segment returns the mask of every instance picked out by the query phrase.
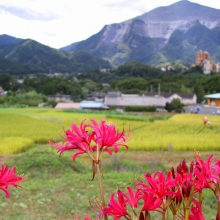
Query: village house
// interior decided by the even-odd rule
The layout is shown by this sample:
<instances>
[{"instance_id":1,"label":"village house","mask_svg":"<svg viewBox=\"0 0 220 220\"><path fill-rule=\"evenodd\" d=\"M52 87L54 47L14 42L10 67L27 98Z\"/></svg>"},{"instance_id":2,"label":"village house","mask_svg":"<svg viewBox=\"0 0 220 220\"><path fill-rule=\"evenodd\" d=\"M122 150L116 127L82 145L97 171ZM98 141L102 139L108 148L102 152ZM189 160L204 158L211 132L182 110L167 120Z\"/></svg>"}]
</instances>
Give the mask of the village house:
<instances>
[{"instance_id":1,"label":"village house","mask_svg":"<svg viewBox=\"0 0 220 220\"><path fill-rule=\"evenodd\" d=\"M216 93L218 94L213 94L203 96L207 99L207 105L214 107L220 107L220 93Z\"/></svg>"},{"instance_id":2,"label":"village house","mask_svg":"<svg viewBox=\"0 0 220 220\"><path fill-rule=\"evenodd\" d=\"M55 109L80 109L80 103L79 102L75 103L70 103L72 102L68 103L57 103L57 106L56 104Z\"/></svg>"},{"instance_id":3,"label":"village house","mask_svg":"<svg viewBox=\"0 0 220 220\"><path fill-rule=\"evenodd\" d=\"M95 92L94 93L88 94L87 100L92 101L100 102L104 102L104 101L106 94L107 93Z\"/></svg>"},{"instance_id":4,"label":"village house","mask_svg":"<svg viewBox=\"0 0 220 220\"><path fill-rule=\"evenodd\" d=\"M54 107L57 109L82 109L99 110L105 110L109 109L109 107L104 105L104 104L105 103L101 102L92 101L85 100L80 102L74 103L75 102L69 103L59 103Z\"/></svg>"},{"instance_id":5,"label":"village house","mask_svg":"<svg viewBox=\"0 0 220 220\"><path fill-rule=\"evenodd\" d=\"M137 106L141 107L146 106L156 106L157 108L164 109L166 105L166 102L171 103L173 99L178 99L184 104L196 104L197 102L197 98L196 94L190 93L191 94L183 93L161 93L159 94L155 92L149 92L142 95L136 94L124 94L118 91L109 91L103 98L104 94L104 92L101 96L100 100L97 100L97 97L93 94L92 98L89 100L85 100L77 104L73 102L71 103L58 103L56 107L56 108L67 109L88 109L101 110L105 110L110 109L108 108L112 106L115 107L119 109L122 109L127 106Z\"/></svg>"},{"instance_id":6,"label":"village house","mask_svg":"<svg viewBox=\"0 0 220 220\"><path fill-rule=\"evenodd\" d=\"M48 99L49 101L53 100L57 102L73 102L73 100L72 100L70 95L65 95L57 93L56 95L48 95Z\"/></svg>"},{"instance_id":7,"label":"village house","mask_svg":"<svg viewBox=\"0 0 220 220\"><path fill-rule=\"evenodd\" d=\"M146 96L151 96L149 97L159 96L157 95L164 97L165 104L166 102L171 103L173 99L178 99L180 100L182 104L196 104L197 102L197 97L195 93L170 93L162 92L159 94L155 92L149 92L144 95Z\"/></svg>"},{"instance_id":8,"label":"village house","mask_svg":"<svg viewBox=\"0 0 220 220\"><path fill-rule=\"evenodd\" d=\"M180 101L184 104L196 104L197 102L197 98L196 94L175 93L159 93L161 94L150 92L143 95L133 94L122 94L122 93L118 91L116 92L108 92L105 98L105 105L111 107L109 106L114 106L118 108L123 108L126 106L155 106L159 108L165 108L167 102L170 103L174 99L180 99Z\"/></svg>"}]
</instances>

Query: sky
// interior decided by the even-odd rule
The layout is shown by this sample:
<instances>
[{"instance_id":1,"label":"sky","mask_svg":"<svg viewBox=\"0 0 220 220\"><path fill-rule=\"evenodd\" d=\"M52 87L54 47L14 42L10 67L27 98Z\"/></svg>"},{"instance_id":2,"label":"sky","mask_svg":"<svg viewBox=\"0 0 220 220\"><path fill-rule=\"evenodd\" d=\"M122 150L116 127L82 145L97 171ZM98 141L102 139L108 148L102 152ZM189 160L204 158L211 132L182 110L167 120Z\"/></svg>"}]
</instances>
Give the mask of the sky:
<instances>
[{"instance_id":1,"label":"sky","mask_svg":"<svg viewBox=\"0 0 220 220\"><path fill-rule=\"evenodd\" d=\"M0 0L0 35L5 34L15 37L25 39L29 38L37 41L45 45L55 48L60 48L72 44L72 43L84 40L97 33L106 25L115 23L119 23L143 14L157 7L171 5L179 0L98 0ZM220 9L220 0L190 0L193 2L210 7Z\"/></svg>"}]
</instances>

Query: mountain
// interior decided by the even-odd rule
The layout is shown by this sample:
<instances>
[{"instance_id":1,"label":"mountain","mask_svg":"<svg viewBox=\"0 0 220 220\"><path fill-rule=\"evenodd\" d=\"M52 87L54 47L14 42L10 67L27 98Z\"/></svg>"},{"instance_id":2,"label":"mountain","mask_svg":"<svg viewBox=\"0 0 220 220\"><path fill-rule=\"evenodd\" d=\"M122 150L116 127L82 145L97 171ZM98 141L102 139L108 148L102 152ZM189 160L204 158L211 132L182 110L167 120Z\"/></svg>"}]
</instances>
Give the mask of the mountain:
<instances>
[{"instance_id":1,"label":"mountain","mask_svg":"<svg viewBox=\"0 0 220 220\"><path fill-rule=\"evenodd\" d=\"M105 25L101 31L85 40L68 45L67 47L61 48L61 50L72 51L77 51L81 50L86 51L93 55L110 61L113 65L118 66L123 63L134 60L147 64L156 65L169 62L178 62L190 65L195 63L195 55L198 50L205 50L211 52L211 57L215 62L219 61L220 53L219 49L220 45L219 39L220 15L220 10L204 6L185 0L181 0L169 6L159 7L142 15L117 24Z\"/></svg>"},{"instance_id":2,"label":"mountain","mask_svg":"<svg viewBox=\"0 0 220 220\"><path fill-rule=\"evenodd\" d=\"M39 43L39 42L29 39L20 39L14 38L10 36L4 35L5 36L0 35L0 73L5 72L13 74L43 73L56 72L68 73L77 72L87 72L95 69L104 68L112 68L109 62L100 58L95 57L84 51L71 52L61 51ZM4 39L3 44L1 39Z\"/></svg>"},{"instance_id":3,"label":"mountain","mask_svg":"<svg viewBox=\"0 0 220 220\"><path fill-rule=\"evenodd\" d=\"M17 38L4 34L2 35L0 35L0 45L3 45L14 44L18 43L24 39Z\"/></svg>"}]
</instances>

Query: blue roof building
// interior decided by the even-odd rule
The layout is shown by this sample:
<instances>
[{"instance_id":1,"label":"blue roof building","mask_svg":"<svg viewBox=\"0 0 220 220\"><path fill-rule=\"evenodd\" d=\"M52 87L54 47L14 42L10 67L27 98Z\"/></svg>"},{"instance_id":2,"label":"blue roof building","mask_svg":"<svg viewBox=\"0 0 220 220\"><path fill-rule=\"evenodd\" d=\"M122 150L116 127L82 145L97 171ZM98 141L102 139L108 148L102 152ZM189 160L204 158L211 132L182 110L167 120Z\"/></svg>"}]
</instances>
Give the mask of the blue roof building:
<instances>
[{"instance_id":1,"label":"blue roof building","mask_svg":"<svg viewBox=\"0 0 220 220\"><path fill-rule=\"evenodd\" d=\"M217 93L215 94L206 95L203 97L207 98L207 104L211 106L216 106L220 107L220 93Z\"/></svg>"},{"instance_id":2,"label":"blue roof building","mask_svg":"<svg viewBox=\"0 0 220 220\"><path fill-rule=\"evenodd\" d=\"M84 101L80 102L80 108L83 109L90 109L103 110L107 110L108 108L109 107L105 106L103 102L87 101Z\"/></svg>"}]
</instances>

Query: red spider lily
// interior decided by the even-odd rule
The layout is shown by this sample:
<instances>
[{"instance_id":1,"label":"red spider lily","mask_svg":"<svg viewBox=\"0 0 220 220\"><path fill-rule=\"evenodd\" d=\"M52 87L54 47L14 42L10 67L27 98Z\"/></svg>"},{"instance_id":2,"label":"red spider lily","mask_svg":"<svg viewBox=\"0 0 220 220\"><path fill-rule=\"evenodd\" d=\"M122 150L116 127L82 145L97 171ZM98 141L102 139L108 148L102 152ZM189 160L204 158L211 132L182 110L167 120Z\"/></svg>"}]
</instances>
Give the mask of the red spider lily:
<instances>
[{"instance_id":1,"label":"red spider lily","mask_svg":"<svg viewBox=\"0 0 220 220\"><path fill-rule=\"evenodd\" d=\"M185 179L186 180L182 183L181 187L182 191L182 194L184 198L188 198L190 195L193 185L193 184L190 178L189 178Z\"/></svg>"},{"instance_id":2,"label":"red spider lily","mask_svg":"<svg viewBox=\"0 0 220 220\"><path fill-rule=\"evenodd\" d=\"M191 208L191 214L189 216L189 220L205 220L205 219L202 212L202 202L199 202L194 199L192 200L195 205L192 205Z\"/></svg>"},{"instance_id":3,"label":"red spider lily","mask_svg":"<svg viewBox=\"0 0 220 220\"><path fill-rule=\"evenodd\" d=\"M85 121L84 119L81 123L79 129L76 124L72 124L72 130L66 130L65 132L66 138L65 136L64 140L67 141L72 144L76 143L83 142L90 144L92 137L93 133L89 133L87 129L91 125L87 124L84 125L84 121Z\"/></svg>"},{"instance_id":4,"label":"red spider lily","mask_svg":"<svg viewBox=\"0 0 220 220\"><path fill-rule=\"evenodd\" d=\"M138 190L134 192L131 187L127 187L128 194L126 194L121 191L121 193L123 196L125 200L124 202L127 204L127 203L131 206L134 211L135 207L136 209L138 205L138 203L141 198L140 193L141 195L142 191L138 189Z\"/></svg>"},{"instance_id":5,"label":"red spider lily","mask_svg":"<svg viewBox=\"0 0 220 220\"><path fill-rule=\"evenodd\" d=\"M76 152L73 156L72 159L75 160L78 155L86 153L90 154L90 153L94 151L94 146L90 146L92 139L93 141L94 136L94 132L88 133L90 132L86 129L92 127L88 124L83 125L85 120L84 119L81 123L79 129L76 124L72 124L72 130L66 130L65 133L64 142L65 144L64 145L57 143L59 142L54 142L51 140L49 140L50 145L55 148L58 149L58 153L62 154L64 152L69 150L73 150Z\"/></svg>"},{"instance_id":6,"label":"red spider lily","mask_svg":"<svg viewBox=\"0 0 220 220\"><path fill-rule=\"evenodd\" d=\"M142 211L156 211L162 213L164 213L158 209L160 208L162 202L162 198L158 197L153 194L149 192L143 192L143 194L142 198L144 202L144 204L141 210Z\"/></svg>"},{"instance_id":7,"label":"red spider lily","mask_svg":"<svg viewBox=\"0 0 220 220\"><path fill-rule=\"evenodd\" d=\"M89 154L94 151L95 151L95 147L90 147L87 143L81 142L72 144L68 142L64 145L62 145L56 142L54 142L50 140L49 142L51 146L58 149L58 153L60 153L60 155L64 152L70 150L75 150L76 152L72 157L72 158L75 162L77 156L81 154L87 153Z\"/></svg>"},{"instance_id":8,"label":"red spider lily","mask_svg":"<svg viewBox=\"0 0 220 220\"><path fill-rule=\"evenodd\" d=\"M118 153L118 146L124 146L128 148L125 143L130 135L125 135L124 129L122 132L117 132L115 126L110 124L107 125L105 121L101 121L100 126L98 124L95 120L91 120L92 124L84 124L85 120L81 122L79 129L76 124L72 124L72 130L65 130L64 145L60 144L51 140L48 141L52 147L57 148L60 154L68 150L74 150L76 153L72 156L74 161L78 155L86 153L89 154L93 161L99 162L101 155L100 151L105 151L110 154L113 152L108 147L114 147L114 151ZM96 151L100 152L97 154L92 154Z\"/></svg>"},{"instance_id":9,"label":"red spider lily","mask_svg":"<svg viewBox=\"0 0 220 220\"><path fill-rule=\"evenodd\" d=\"M95 137L94 141L97 143L99 148L105 150L109 147L114 147L114 151L115 153L118 152L118 146L125 146L127 149L128 147L125 143L129 137L130 133L129 132L126 136L124 130L121 132L119 132L117 131L115 126L111 124L106 124L106 121L102 120L98 126L98 124L95 120L91 120L93 124L92 128L93 128L95 133Z\"/></svg>"},{"instance_id":10,"label":"red spider lily","mask_svg":"<svg viewBox=\"0 0 220 220\"><path fill-rule=\"evenodd\" d=\"M215 191L216 184L220 181L218 174L218 170L216 165L213 166L211 165L212 161L212 155L208 157L207 161L203 161L199 156L197 156L196 161L196 167L194 170L195 179L194 181L195 189L197 192L201 192L203 188L209 188L214 191Z\"/></svg>"},{"instance_id":11,"label":"red spider lily","mask_svg":"<svg viewBox=\"0 0 220 220\"><path fill-rule=\"evenodd\" d=\"M173 195L176 193L172 191L173 187L177 187L176 182L172 177L172 173L171 172L167 172L167 177L165 177L162 171L159 171L155 172L153 176L152 176L148 174L144 174L144 176L147 182L147 184L143 182L138 182L134 185L140 188L144 191L149 192L161 198L168 195Z\"/></svg>"},{"instance_id":12,"label":"red spider lily","mask_svg":"<svg viewBox=\"0 0 220 220\"><path fill-rule=\"evenodd\" d=\"M176 172L182 175L186 175L188 172L188 167L185 160L183 160L177 167L176 171L178 171Z\"/></svg>"},{"instance_id":13,"label":"red spider lily","mask_svg":"<svg viewBox=\"0 0 220 220\"><path fill-rule=\"evenodd\" d=\"M119 189L117 193L118 197L118 201L116 201L114 197L115 197L116 193L114 193L112 194L108 205L103 210L103 214L106 214L110 216L113 216L115 220L119 219L124 216L130 218L130 214L128 212L126 208L126 202L125 202L123 193L122 193Z\"/></svg>"},{"instance_id":14,"label":"red spider lily","mask_svg":"<svg viewBox=\"0 0 220 220\"><path fill-rule=\"evenodd\" d=\"M16 175L16 167L12 167L11 171L6 164L6 166L5 167L2 163L1 165L0 174L0 189L4 191L6 195L6 198L8 198L10 197L10 193L9 193L8 189L13 187L17 187L19 186L18 184L24 181L25 181L25 177L23 175L17 176Z\"/></svg>"}]
</instances>

